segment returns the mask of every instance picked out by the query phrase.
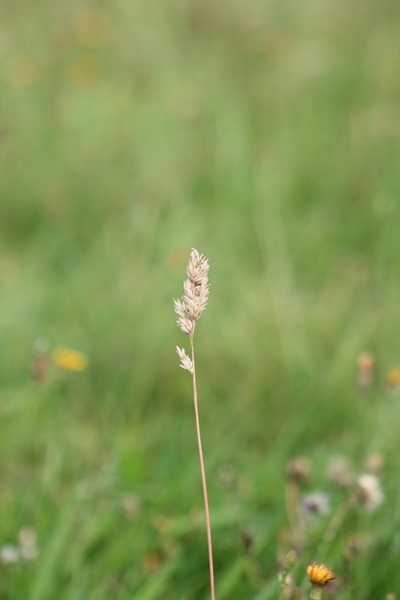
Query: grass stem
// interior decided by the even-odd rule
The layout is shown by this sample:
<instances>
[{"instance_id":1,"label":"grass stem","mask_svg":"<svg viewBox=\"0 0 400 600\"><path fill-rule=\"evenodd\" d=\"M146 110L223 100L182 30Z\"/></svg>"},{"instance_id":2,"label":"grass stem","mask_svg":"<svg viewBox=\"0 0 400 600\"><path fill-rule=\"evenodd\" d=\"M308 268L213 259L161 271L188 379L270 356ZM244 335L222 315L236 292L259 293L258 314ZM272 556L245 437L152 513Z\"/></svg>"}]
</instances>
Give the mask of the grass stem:
<instances>
[{"instance_id":1,"label":"grass stem","mask_svg":"<svg viewBox=\"0 0 400 600\"><path fill-rule=\"evenodd\" d=\"M199 455L205 510L207 535L208 553L209 561L210 579L211 600L215 600L214 577L211 528L209 509L207 488L204 461L202 447L199 415L197 393L196 374L194 350L193 335L190 335L190 341L193 367L192 378L193 384L194 406L196 423L196 427Z\"/></svg>"}]
</instances>

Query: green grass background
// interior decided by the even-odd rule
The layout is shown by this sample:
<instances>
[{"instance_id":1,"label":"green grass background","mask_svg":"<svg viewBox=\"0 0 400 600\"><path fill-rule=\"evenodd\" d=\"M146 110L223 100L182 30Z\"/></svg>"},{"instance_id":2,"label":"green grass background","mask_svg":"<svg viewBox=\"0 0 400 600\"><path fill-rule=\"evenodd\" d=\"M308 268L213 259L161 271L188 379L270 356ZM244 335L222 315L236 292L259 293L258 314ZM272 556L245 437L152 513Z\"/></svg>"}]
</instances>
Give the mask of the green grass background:
<instances>
[{"instance_id":1,"label":"green grass background","mask_svg":"<svg viewBox=\"0 0 400 600\"><path fill-rule=\"evenodd\" d=\"M196 331L198 382L212 521L218 599L267 600L276 596L277 556L288 550L283 468L293 455L308 455L314 466L309 489L330 491L335 510L342 496L325 482L327 461L337 453L348 456L359 473L369 451L382 451L386 462L382 477L386 503L370 516L355 508L321 556L321 538L333 513L313 524L293 577L300 583L310 560L325 561L343 577L341 554L351 535L361 533L366 539L352 572L355 599L377 599L400 589L399 396L386 390L386 370L400 364L400 234L400 6L393 0L302 0L229 0L4 1L0 5L0 480L0 543L13 545L22 526L36 529L40 554L35 563L0 567L0 597L8 600L207 599L208 567L190 377L179 368L174 346L188 342L175 324L171 298L181 296L185 265L192 245L210 259L210 304ZM63 374L52 366L45 384L32 382L29 371L36 339L45 336L53 343L85 351L91 363L81 374ZM76 21L85 10L104 10L112 29L107 44L88 48L76 34ZM357 354L367 348L377 355L377 380L371 395L361 396L355 388ZM32 85L15 85L15 58L28 55L40 72ZM77 85L70 71L79 60L94 61L98 80ZM141 509L129 519L123 507L133 494ZM243 553L242 532L254 537L250 554ZM221 473L230 469L231 485L221 485Z\"/></svg>"}]
</instances>

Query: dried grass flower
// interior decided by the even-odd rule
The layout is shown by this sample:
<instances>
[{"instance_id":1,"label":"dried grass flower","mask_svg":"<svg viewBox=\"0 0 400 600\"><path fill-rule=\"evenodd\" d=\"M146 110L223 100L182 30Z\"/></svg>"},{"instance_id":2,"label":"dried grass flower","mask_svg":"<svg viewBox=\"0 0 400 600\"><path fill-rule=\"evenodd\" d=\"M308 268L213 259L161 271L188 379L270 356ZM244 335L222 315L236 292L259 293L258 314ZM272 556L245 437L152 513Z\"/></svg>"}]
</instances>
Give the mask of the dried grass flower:
<instances>
[{"instance_id":1,"label":"dried grass flower","mask_svg":"<svg viewBox=\"0 0 400 600\"><path fill-rule=\"evenodd\" d=\"M209 289L208 276L209 265L207 259L196 250L192 248L186 272L188 277L184 283L184 294L181 300L174 300L174 308L178 318L177 323L180 329L186 334L193 335L196 324L207 305Z\"/></svg>"},{"instance_id":2,"label":"dried grass flower","mask_svg":"<svg viewBox=\"0 0 400 600\"><path fill-rule=\"evenodd\" d=\"M189 356L187 355L185 350L182 347L182 349L177 346L176 349L178 354L181 361L180 367L186 370L188 370L192 375L193 373L193 363Z\"/></svg>"}]
</instances>

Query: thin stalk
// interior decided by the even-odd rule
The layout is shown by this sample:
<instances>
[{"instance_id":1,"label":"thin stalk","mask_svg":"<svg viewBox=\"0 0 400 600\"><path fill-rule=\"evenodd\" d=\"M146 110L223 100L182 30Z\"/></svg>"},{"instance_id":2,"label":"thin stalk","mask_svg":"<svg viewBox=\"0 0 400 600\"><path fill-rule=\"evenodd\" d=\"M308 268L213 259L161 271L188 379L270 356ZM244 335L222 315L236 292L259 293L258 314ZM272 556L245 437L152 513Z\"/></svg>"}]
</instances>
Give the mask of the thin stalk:
<instances>
[{"instance_id":1,"label":"thin stalk","mask_svg":"<svg viewBox=\"0 0 400 600\"><path fill-rule=\"evenodd\" d=\"M345 499L334 514L326 529L324 533L320 544L317 550L317 555L324 558L328 550L331 543L335 538L349 511L354 503L354 497L350 496L349 498Z\"/></svg>"},{"instance_id":2,"label":"thin stalk","mask_svg":"<svg viewBox=\"0 0 400 600\"><path fill-rule=\"evenodd\" d=\"M293 542L298 551L303 548L305 544L305 529L303 520L298 510L300 492L298 483L294 481L287 481L285 487L285 500L286 510L290 528L292 533Z\"/></svg>"},{"instance_id":3,"label":"thin stalk","mask_svg":"<svg viewBox=\"0 0 400 600\"><path fill-rule=\"evenodd\" d=\"M194 403L196 426L198 445L200 464L204 501L206 522L208 550L210 577L211 600L215 600L214 581L213 556L212 555L212 543L211 528L209 510L207 488L205 470L202 447L200 428L197 393L196 376L194 351L193 334L190 334L190 341L192 357L193 371L192 375L193 387Z\"/></svg>"}]
</instances>

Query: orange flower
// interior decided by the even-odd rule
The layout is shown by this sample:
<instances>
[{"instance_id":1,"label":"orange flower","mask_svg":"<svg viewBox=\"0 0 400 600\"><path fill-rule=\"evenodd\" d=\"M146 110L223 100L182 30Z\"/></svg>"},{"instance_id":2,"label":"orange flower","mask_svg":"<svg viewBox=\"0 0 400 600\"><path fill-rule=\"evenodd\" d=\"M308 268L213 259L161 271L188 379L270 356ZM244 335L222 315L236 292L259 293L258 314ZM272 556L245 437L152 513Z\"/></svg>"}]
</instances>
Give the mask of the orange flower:
<instances>
[{"instance_id":1,"label":"orange flower","mask_svg":"<svg viewBox=\"0 0 400 600\"><path fill-rule=\"evenodd\" d=\"M307 574L310 582L315 586L322 587L326 585L331 580L335 579L334 571L323 564L319 565L314 561L307 569Z\"/></svg>"},{"instance_id":2,"label":"orange flower","mask_svg":"<svg viewBox=\"0 0 400 600\"><path fill-rule=\"evenodd\" d=\"M63 347L57 347L52 353L52 358L55 364L61 368L68 371L79 372L85 369L88 363L88 359L86 355L80 352L76 351Z\"/></svg>"},{"instance_id":3,"label":"orange flower","mask_svg":"<svg viewBox=\"0 0 400 600\"><path fill-rule=\"evenodd\" d=\"M375 358L374 354L368 351L363 351L357 358L357 363L358 369L360 373L372 373L374 369L375 365Z\"/></svg>"}]
</instances>

